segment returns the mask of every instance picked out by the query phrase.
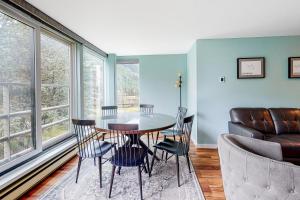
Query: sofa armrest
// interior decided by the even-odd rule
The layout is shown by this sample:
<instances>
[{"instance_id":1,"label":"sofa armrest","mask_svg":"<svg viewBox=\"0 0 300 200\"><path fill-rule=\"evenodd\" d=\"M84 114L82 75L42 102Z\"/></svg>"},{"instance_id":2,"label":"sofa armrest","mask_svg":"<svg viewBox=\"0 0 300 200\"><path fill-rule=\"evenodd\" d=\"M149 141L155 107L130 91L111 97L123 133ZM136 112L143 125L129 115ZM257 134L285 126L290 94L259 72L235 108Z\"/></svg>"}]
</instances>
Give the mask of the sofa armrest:
<instances>
[{"instance_id":1,"label":"sofa armrest","mask_svg":"<svg viewBox=\"0 0 300 200\"><path fill-rule=\"evenodd\" d=\"M264 139L264 135L260 132L256 130L245 126L241 124L236 123L228 122L229 133L243 136L252 138L261 139L263 140Z\"/></svg>"},{"instance_id":2,"label":"sofa armrest","mask_svg":"<svg viewBox=\"0 0 300 200\"><path fill-rule=\"evenodd\" d=\"M275 160L279 161L283 161L282 149L280 144L278 143L263 140L245 137L237 135L230 134L226 137L234 142L234 143L245 150L249 151L255 154Z\"/></svg>"}]
</instances>

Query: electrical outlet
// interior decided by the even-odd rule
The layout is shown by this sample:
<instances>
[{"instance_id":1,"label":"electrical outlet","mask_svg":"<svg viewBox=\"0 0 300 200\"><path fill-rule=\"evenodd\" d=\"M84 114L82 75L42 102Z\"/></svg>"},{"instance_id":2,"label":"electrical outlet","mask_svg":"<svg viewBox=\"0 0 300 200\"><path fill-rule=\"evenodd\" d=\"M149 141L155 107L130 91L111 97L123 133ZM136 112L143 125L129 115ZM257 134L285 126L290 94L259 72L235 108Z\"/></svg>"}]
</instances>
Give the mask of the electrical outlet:
<instances>
[{"instance_id":1,"label":"electrical outlet","mask_svg":"<svg viewBox=\"0 0 300 200\"><path fill-rule=\"evenodd\" d=\"M225 83L225 76L221 76L219 80L221 84L222 83Z\"/></svg>"}]
</instances>

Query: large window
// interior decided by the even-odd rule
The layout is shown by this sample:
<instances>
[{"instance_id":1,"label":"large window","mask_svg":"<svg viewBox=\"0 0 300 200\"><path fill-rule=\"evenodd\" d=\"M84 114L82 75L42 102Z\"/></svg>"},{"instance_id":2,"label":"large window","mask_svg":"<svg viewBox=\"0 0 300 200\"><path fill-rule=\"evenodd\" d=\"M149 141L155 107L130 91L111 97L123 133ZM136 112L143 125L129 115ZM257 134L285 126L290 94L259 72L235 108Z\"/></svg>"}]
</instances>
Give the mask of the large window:
<instances>
[{"instance_id":1,"label":"large window","mask_svg":"<svg viewBox=\"0 0 300 200\"><path fill-rule=\"evenodd\" d=\"M17 14L15 15L9 10L2 11L0 3L0 172L9 168L41 152L46 148L54 144L71 135L71 125L70 121L72 108L71 101L73 63L74 57L74 43L69 39L55 32L51 32L45 27L30 21Z\"/></svg>"},{"instance_id":2,"label":"large window","mask_svg":"<svg viewBox=\"0 0 300 200\"><path fill-rule=\"evenodd\" d=\"M34 117L33 113L34 109L34 93L31 91L34 86L34 29L31 27L0 12L0 165L6 163L34 150L35 132L33 125Z\"/></svg>"},{"instance_id":3,"label":"large window","mask_svg":"<svg viewBox=\"0 0 300 200\"><path fill-rule=\"evenodd\" d=\"M139 65L138 61L128 61L124 62L118 62L116 68L116 75L117 95L117 99L118 107L119 107L121 111L128 111L126 112L134 111L138 111L139 107Z\"/></svg>"},{"instance_id":4,"label":"large window","mask_svg":"<svg viewBox=\"0 0 300 200\"><path fill-rule=\"evenodd\" d=\"M93 119L101 115L101 106L104 105L104 66L105 58L80 44L25 15L18 12L13 8L5 4L0 1L0 173L5 172L16 165L24 162L60 142L69 137L73 134L71 119L81 117ZM82 110L84 115L80 116ZM75 57L78 53L79 57Z\"/></svg>"},{"instance_id":5,"label":"large window","mask_svg":"<svg viewBox=\"0 0 300 200\"><path fill-rule=\"evenodd\" d=\"M89 119L94 119L101 114L101 106L104 105L104 61L102 57L91 50L84 48L83 51L83 89L83 110L84 118Z\"/></svg>"},{"instance_id":6,"label":"large window","mask_svg":"<svg viewBox=\"0 0 300 200\"><path fill-rule=\"evenodd\" d=\"M54 139L70 132L70 100L71 66L71 49L72 47L70 43L58 37L51 34L42 32L41 35L41 104L42 112L41 116L42 128L42 139L43 143L50 141Z\"/></svg>"}]
</instances>

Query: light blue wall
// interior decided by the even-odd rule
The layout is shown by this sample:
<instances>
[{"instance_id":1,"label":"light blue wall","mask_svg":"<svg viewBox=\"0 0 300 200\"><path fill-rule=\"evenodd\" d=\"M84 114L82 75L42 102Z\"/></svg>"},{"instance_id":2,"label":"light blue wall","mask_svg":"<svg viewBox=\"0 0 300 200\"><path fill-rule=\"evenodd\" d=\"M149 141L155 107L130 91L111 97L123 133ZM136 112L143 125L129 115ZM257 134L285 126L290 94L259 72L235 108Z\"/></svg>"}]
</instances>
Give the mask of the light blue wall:
<instances>
[{"instance_id":1,"label":"light blue wall","mask_svg":"<svg viewBox=\"0 0 300 200\"><path fill-rule=\"evenodd\" d=\"M263 38L224 39L197 40L197 96L198 118L198 144L215 144L219 134L228 132L227 121L229 121L229 108L236 107L300 107L300 79L288 79L288 57L295 56L300 56L300 37L267 37ZM236 59L240 57L258 57L266 57L266 78L262 79L256 79L238 80L236 77L237 72ZM226 76L226 82L221 84L218 80L220 76Z\"/></svg>"},{"instance_id":2,"label":"light blue wall","mask_svg":"<svg viewBox=\"0 0 300 200\"><path fill-rule=\"evenodd\" d=\"M153 104L155 105L155 112L166 113L166 114L175 115L177 111L179 104L179 89L175 87L175 82L177 78L177 73L181 72L183 75L183 86L182 90L183 94L183 106L186 106L186 74L187 58L185 54L177 54L173 55L156 55L134 56L125 56L117 57L117 61L118 60L138 59L140 64L140 103Z\"/></svg>"},{"instance_id":3,"label":"light blue wall","mask_svg":"<svg viewBox=\"0 0 300 200\"><path fill-rule=\"evenodd\" d=\"M193 114L195 115L194 122L192 130L192 139L195 144L197 144L197 116L196 118L197 112L197 47L196 43L195 43L190 50L187 55L187 105L189 114Z\"/></svg>"}]
</instances>

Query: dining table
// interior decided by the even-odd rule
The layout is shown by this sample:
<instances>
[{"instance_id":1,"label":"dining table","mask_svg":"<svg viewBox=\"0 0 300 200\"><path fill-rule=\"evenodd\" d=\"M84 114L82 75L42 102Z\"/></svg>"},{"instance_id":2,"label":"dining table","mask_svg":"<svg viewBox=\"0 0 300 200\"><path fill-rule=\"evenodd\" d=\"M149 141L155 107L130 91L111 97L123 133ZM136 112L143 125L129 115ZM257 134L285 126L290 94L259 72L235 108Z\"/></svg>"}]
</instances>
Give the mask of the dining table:
<instances>
[{"instance_id":1,"label":"dining table","mask_svg":"<svg viewBox=\"0 0 300 200\"><path fill-rule=\"evenodd\" d=\"M99 131L108 132L110 131L109 126L109 124L138 124L138 138L139 142L142 147L143 148L147 150L150 155L153 155L153 151L150 149L149 145L147 145L142 141L141 137L145 134L149 134L155 132L157 132L171 128L176 124L176 119L172 116L166 114L156 113L129 112L123 112L113 115L103 116L96 119L96 129ZM149 141L149 136L148 139Z\"/></svg>"}]
</instances>

